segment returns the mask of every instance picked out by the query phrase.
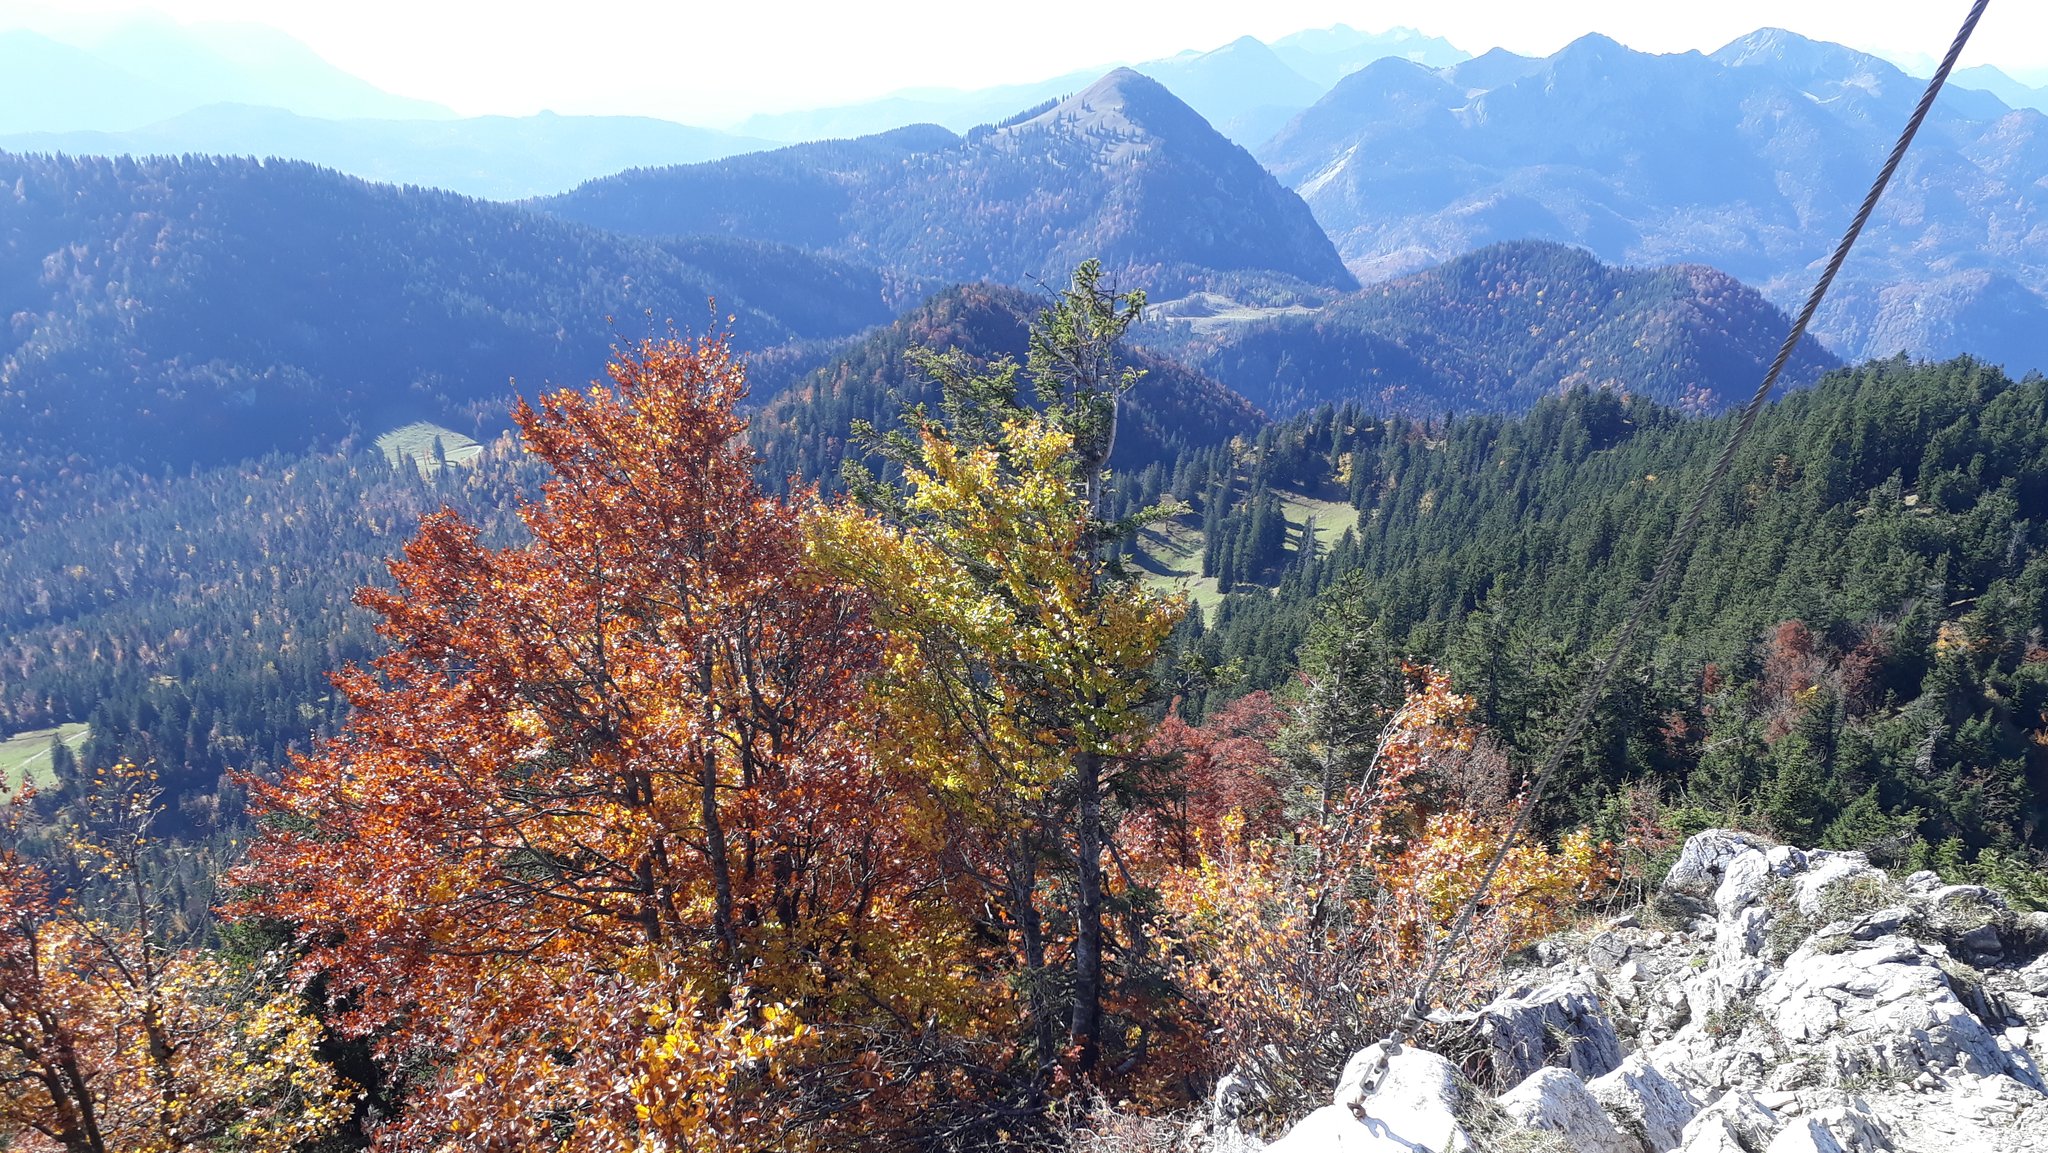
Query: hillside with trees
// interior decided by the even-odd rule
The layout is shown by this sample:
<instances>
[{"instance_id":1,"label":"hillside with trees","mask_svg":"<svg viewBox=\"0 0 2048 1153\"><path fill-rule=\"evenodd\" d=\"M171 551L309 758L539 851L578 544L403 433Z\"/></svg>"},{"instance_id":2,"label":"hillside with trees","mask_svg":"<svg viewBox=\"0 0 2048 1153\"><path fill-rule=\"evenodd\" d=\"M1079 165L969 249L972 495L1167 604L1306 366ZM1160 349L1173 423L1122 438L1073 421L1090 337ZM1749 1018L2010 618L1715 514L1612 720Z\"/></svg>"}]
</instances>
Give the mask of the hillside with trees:
<instances>
[{"instance_id":1,"label":"hillside with trees","mask_svg":"<svg viewBox=\"0 0 2048 1153\"><path fill-rule=\"evenodd\" d=\"M1217 1071L1256 1054L1305 1064L1392 1020L1393 994L1443 923L1442 886L1474 884L1473 854L1499 820L1470 702L1431 670L1381 665L1336 708L1297 723L1255 704L1213 730L1170 718L1166 653L1187 611L1101 554L1127 528L1104 518L1116 403L1139 380L1116 351L1141 298L1108 294L1090 264L1030 327L1021 365L941 361L942 401L881 447L897 467L832 503L764 492L743 435L744 368L724 338L651 340L619 354L602 386L553 392L514 413L529 466L545 478L503 530L447 507L423 517L384 581L357 594L384 647L335 673L324 741L289 763L227 782L256 818L246 856L218 829L202 853L174 822L194 809L149 765L66 761L54 786L0 817L0 1122L31 1148L176 1148L194 1135L225 1148L405 1148L449 1134L505 1146L878 1149L1059 1148L1092 1086L1165 1110L1187 1105ZM1476 989L1508 949L1554 926L1614 876L1611 851L1578 832L1520 845L1458 985ZM1277 1117L1297 1108L1314 1086L1275 1078L1260 1099ZM1318 780L1329 799L1317 809L1286 802ZM334 483L356 464L336 460L313 480ZM319 521L287 513L281 528L318 532ZM1383 974L1333 991L1336 972ZM1274 949L1297 960L1286 972L1260 962Z\"/></svg>"},{"instance_id":2,"label":"hillside with trees","mask_svg":"<svg viewBox=\"0 0 2048 1153\"><path fill-rule=\"evenodd\" d=\"M0 467L31 505L61 469L130 463L146 470L233 461L429 418L467 429L496 425L513 389L582 378L616 340L675 325L701 328L712 321L711 298L750 348L854 332L891 316L880 276L844 262L731 238L665 241L615 237L519 209L437 192L373 185L301 164L206 158L130 160L0 156L0 314L12 319L0 338Z\"/></svg>"},{"instance_id":3,"label":"hillside with trees","mask_svg":"<svg viewBox=\"0 0 2048 1153\"><path fill-rule=\"evenodd\" d=\"M1582 248L1525 240L1494 245L1416 274L1370 286L1313 311L1295 311L1241 323L1206 326L1167 319L1147 332L1145 339L1235 389L1272 414L1285 415L1319 404L1357 402L1383 413L1521 412L1544 396L1575 388L1609 388L1689 411L1714 412L1749 395L1782 341L1790 320L1755 291L1712 269L1696 265L1641 269L1608 266ZM1785 385L1800 388L1840 362L1809 337L1786 368Z\"/></svg>"},{"instance_id":4,"label":"hillside with trees","mask_svg":"<svg viewBox=\"0 0 2048 1153\"><path fill-rule=\"evenodd\" d=\"M1635 786L1776 829L1788 839L1873 851L1905 864L2048 849L2048 764L2035 737L2048 724L2043 635L2048 628L2048 549L2032 511L2048 499L2048 380L2016 381L1968 359L1924 366L1893 359L1842 372L1767 408L1711 506L1643 669L1610 698L1551 803L1555 822L1598 821ZM1224 597L1193 644L1208 663L1239 670L1236 690L1285 685L1305 643L1341 619L1371 643L1443 664L1493 729L1527 755L1549 738L1564 702L1660 553L1686 496L1719 449L1731 418L1702 420L1608 392L1574 392L1516 419L1482 415L1443 422L1380 418L1357 406L1323 410L1265 431L1250 453L1193 459L1165 474L1216 536L1238 540L1266 493L1348 491L1357 526L1326 547L1304 550L1298 533L1282 533L1237 579L1268 583Z\"/></svg>"},{"instance_id":5,"label":"hillside with trees","mask_svg":"<svg viewBox=\"0 0 2048 1153\"><path fill-rule=\"evenodd\" d=\"M1248 282L1291 297L1356 286L1302 201L1158 82L1121 68L1081 92L959 136L930 124L852 140L811 144L699 165L626 172L537 203L552 214L615 231L653 236L706 233L775 241L874 264L927 288L980 280L1016 285L1050 281L1085 258L1099 258L1119 280L1169 295L1193 285Z\"/></svg>"},{"instance_id":6,"label":"hillside with trees","mask_svg":"<svg viewBox=\"0 0 2048 1153\"><path fill-rule=\"evenodd\" d=\"M851 431L860 423L884 433L900 428L904 409L919 405L935 410L943 399L939 382L910 359L915 348L955 353L972 361L1026 360L1030 325L1047 303L1045 295L991 285L972 285L946 290L838 355L767 402L753 417L749 434L760 457L763 474L773 482L794 476L836 487L842 465L866 455ZM1121 403L1112 464L1133 471L1193 449L1215 446L1255 432L1266 420L1245 398L1173 360L1139 353L1131 359L1143 375Z\"/></svg>"},{"instance_id":7,"label":"hillside with trees","mask_svg":"<svg viewBox=\"0 0 2048 1153\"><path fill-rule=\"evenodd\" d=\"M8 812L0 886L0 1072L64 1061L80 1071L0 1101L11 1127L161 1144L173 1117L287 1132L310 1148L404 1148L446 1131L595 1151L645 1139L711 1149L800 1148L1065 1148L1092 1093L1116 1094L1119 1124L1195 1106L1226 1070L1262 1069L1240 1115L1282 1124L1327 1097L1324 1070L1388 1028L1506 825L1525 780L1729 424L1605 389L1542 399L1526 414L1419 419L1326 405L1275 425L1203 378L1124 353L1141 298L1110 293L1092 264L1058 295L974 287L944 294L768 405L749 448L744 364L725 338L652 340L620 353L599 386L553 392L513 414L521 436L466 465L332 454L166 477L98 474L1 550L10 726L89 720L86 747L53 757L51 783ZM2025 511L2048 499L2048 385L1969 361L1841 371L1768 407L1715 500L1648 656L1601 705L1436 994L1453 1008L1487 997L1505 959L1623 881L1640 885L1683 830L1730 821L2041 900L2048 715L2048 549ZM847 458L784 430L898 406L831 498L763 482ZM1192 533L1214 595L1190 601L1150 562L1164 532ZM1421 1040L1490 1067L1461 1026L1420 1022ZM1306 496L1352 517L1335 533L1287 517ZM1175 442L1147 430L1190 394L1202 402L1170 419L1212 432ZM147 1027L179 1040L160 1051L118 1040Z\"/></svg>"}]
</instances>

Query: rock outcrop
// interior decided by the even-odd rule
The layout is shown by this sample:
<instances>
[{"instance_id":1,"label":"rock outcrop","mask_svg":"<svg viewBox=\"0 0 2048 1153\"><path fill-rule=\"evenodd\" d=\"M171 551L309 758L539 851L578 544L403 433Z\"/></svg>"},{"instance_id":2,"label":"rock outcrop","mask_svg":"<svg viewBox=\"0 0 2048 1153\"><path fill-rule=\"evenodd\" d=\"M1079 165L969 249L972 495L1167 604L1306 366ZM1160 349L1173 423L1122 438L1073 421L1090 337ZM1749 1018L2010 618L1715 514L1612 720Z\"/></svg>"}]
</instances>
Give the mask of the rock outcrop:
<instances>
[{"instance_id":1,"label":"rock outcrop","mask_svg":"<svg viewBox=\"0 0 2048 1153\"><path fill-rule=\"evenodd\" d=\"M1335 1099L1270 1148L1287 1153L1564 1149L1606 1153L2048 1153L2048 914L2017 912L1993 889L1943 883L1930 872L1895 879L1858 854L1775 846L1747 834L1711 829L1690 839L1655 901L1597 930L1544 942L1496 1001L1468 1016L1501 1094L1490 1103L1443 1058L1408 1046L1365 1049L1348 1067Z\"/></svg>"}]
</instances>

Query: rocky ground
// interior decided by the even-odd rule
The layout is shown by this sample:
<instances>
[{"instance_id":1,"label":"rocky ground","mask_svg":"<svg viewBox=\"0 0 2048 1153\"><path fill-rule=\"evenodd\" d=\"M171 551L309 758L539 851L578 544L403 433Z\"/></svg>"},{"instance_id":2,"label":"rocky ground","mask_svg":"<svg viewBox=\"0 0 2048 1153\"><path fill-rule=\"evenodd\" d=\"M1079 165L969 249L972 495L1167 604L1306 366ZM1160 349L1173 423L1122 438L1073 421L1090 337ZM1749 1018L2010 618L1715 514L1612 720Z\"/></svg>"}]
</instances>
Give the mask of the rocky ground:
<instances>
[{"instance_id":1,"label":"rocky ground","mask_svg":"<svg viewBox=\"0 0 2048 1153\"><path fill-rule=\"evenodd\" d=\"M1274 1153L1569 1150L1620 1153L2048 1153L2048 913L2019 913L1989 888L1943 884L1931 873L1891 877L1858 854L1775 846L1745 834L1711 829L1690 839L1661 890L1642 910L1592 931L1544 942L1499 999L1467 1018L1504 1092L1488 1097L1441 1056L1412 1046L1374 1046L1354 1058L1330 1104L1268 1148ZM1213 1147L1257 1148L1232 1127L1227 1083L1210 1126Z\"/></svg>"}]
</instances>

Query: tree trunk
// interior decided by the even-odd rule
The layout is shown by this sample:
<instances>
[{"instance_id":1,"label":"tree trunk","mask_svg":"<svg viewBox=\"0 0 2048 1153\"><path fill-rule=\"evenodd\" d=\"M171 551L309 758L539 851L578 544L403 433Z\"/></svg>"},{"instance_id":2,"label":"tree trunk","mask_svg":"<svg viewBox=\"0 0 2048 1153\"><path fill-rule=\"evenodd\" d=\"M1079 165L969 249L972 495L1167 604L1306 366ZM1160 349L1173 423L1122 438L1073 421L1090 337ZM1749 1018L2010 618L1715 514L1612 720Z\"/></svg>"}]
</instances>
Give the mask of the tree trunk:
<instances>
[{"instance_id":1,"label":"tree trunk","mask_svg":"<svg viewBox=\"0 0 2048 1153\"><path fill-rule=\"evenodd\" d=\"M718 809L716 759L708 750L701 759L701 819L704 826L707 863L714 886L714 925L728 965L736 966L739 961L739 945L735 920L735 908L730 873L729 855Z\"/></svg>"},{"instance_id":2,"label":"tree trunk","mask_svg":"<svg viewBox=\"0 0 2048 1153\"><path fill-rule=\"evenodd\" d=\"M1076 832L1076 899L1075 983L1069 1042L1075 1053L1077 1072L1086 1075L1094 1070L1100 1059L1101 1010L1103 975L1103 910L1101 776L1100 756L1092 751L1082 751L1075 760L1079 790Z\"/></svg>"},{"instance_id":3,"label":"tree trunk","mask_svg":"<svg viewBox=\"0 0 2048 1153\"><path fill-rule=\"evenodd\" d=\"M1036 905L1036 859L1025 839L1021 834L1013 843L1007 870L1007 897L1023 957L1031 1035L1034 1043L1035 1077L1041 1090L1047 1082L1058 1057L1053 1008L1048 995L1044 935L1043 927Z\"/></svg>"}]
</instances>

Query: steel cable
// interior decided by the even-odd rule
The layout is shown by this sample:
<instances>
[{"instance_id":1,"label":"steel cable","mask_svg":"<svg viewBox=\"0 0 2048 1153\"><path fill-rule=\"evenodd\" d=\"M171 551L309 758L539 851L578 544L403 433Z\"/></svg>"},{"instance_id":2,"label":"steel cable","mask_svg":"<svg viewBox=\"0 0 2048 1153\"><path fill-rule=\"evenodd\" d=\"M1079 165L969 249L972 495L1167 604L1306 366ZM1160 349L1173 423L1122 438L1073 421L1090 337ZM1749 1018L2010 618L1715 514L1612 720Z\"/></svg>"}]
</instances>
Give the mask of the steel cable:
<instances>
[{"instance_id":1,"label":"steel cable","mask_svg":"<svg viewBox=\"0 0 2048 1153\"><path fill-rule=\"evenodd\" d=\"M1651 577L1639 595L1614 642L1582 694L1566 728L1532 780L1516 815L1415 989L1401 1024L1412 1030L1427 1014L1429 995L1471 923L1514 843L1521 837L1541 795L1581 736L1619 666L1631 653L1641 629L1664 592L1699 525L1710 498L1731 469L1737 453L1810 324L1832 282L1869 219L1990 2L1977 0L1928 84L1905 127L1756 390L1731 431L1711 471L1700 486Z\"/></svg>"}]
</instances>

